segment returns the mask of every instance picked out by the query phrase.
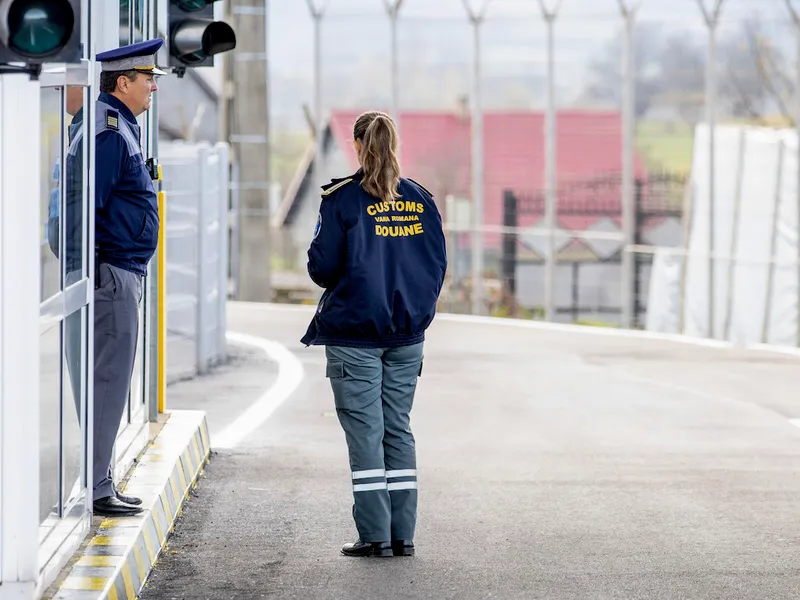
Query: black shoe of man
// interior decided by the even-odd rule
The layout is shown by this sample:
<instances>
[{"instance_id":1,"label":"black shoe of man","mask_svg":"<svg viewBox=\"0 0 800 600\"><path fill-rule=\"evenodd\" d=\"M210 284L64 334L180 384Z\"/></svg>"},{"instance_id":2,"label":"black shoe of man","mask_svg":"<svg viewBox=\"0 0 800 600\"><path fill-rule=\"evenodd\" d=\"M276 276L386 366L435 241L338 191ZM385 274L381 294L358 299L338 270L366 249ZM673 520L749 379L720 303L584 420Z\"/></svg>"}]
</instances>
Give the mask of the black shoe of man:
<instances>
[{"instance_id":1,"label":"black shoe of man","mask_svg":"<svg viewBox=\"0 0 800 600\"><path fill-rule=\"evenodd\" d=\"M389 557L393 556L392 551L392 547L390 542L363 542L359 540L354 543L348 543L343 546L341 551L343 555L351 557Z\"/></svg>"},{"instance_id":2,"label":"black shoe of man","mask_svg":"<svg viewBox=\"0 0 800 600\"><path fill-rule=\"evenodd\" d=\"M142 512L141 508L124 503L114 496L110 496L93 501L93 511L94 515L110 517L119 517L136 515Z\"/></svg>"},{"instance_id":3,"label":"black shoe of man","mask_svg":"<svg viewBox=\"0 0 800 600\"><path fill-rule=\"evenodd\" d=\"M115 494L117 499L126 504L137 506L142 504L141 498L130 496L124 495L119 492L115 490Z\"/></svg>"},{"instance_id":4,"label":"black shoe of man","mask_svg":"<svg viewBox=\"0 0 800 600\"><path fill-rule=\"evenodd\" d=\"M392 540L391 544L394 557L395 556L414 556L415 550L413 540Z\"/></svg>"}]
</instances>

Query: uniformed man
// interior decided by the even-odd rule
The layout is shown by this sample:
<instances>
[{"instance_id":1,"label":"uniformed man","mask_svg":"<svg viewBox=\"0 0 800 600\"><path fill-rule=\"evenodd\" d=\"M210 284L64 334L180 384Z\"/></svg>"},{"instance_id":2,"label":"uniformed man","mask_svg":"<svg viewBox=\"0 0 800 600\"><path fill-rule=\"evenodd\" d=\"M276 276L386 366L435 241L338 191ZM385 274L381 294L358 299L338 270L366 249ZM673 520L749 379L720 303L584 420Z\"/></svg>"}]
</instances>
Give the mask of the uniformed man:
<instances>
[{"instance_id":1,"label":"uniformed man","mask_svg":"<svg viewBox=\"0 0 800 600\"><path fill-rule=\"evenodd\" d=\"M306 344L326 345L326 374L331 383L336 409L348 445L354 501L353 515L359 536L357 542L345 544L341 551L345 556L364 557L413 556L418 497L415 440L410 427L410 416L418 378L422 371L424 334L434 318L447 267L446 250L441 218L431 194L422 185L401 176L397 158L398 135L390 116L374 111L362 114L354 124L353 141L361 167L354 175L325 185L314 237L308 252L308 272L313 281L325 289L316 314L302 340Z\"/></svg>"},{"instance_id":2,"label":"uniformed man","mask_svg":"<svg viewBox=\"0 0 800 600\"><path fill-rule=\"evenodd\" d=\"M143 157L140 128L136 118L151 107L152 94L157 91L156 76L167 74L156 67L156 53L163 44L162 38L141 42L98 54L97 61L102 64L99 99L96 103L95 202L94 390L93 456L94 462L93 511L97 515L116 516L140 513L140 498L125 496L118 492L112 478L111 460L114 443L128 399L136 351L139 320L139 309L147 267L157 247L159 220L156 189L157 167ZM68 247L67 260L72 258Z\"/></svg>"}]
</instances>

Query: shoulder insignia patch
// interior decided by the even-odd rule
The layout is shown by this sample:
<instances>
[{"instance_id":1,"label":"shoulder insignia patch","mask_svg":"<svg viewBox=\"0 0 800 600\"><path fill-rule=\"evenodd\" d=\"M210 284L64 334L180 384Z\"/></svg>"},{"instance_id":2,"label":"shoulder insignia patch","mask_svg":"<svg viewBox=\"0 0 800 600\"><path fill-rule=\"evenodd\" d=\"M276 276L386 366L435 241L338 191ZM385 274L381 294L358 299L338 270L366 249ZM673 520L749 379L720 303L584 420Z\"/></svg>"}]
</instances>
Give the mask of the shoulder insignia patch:
<instances>
[{"instance_id":1,"label":"shoulder insignia patch","mask_svg":"<svg viewBox=\"0 0 800 600\"><path fill-rule=\"evenodd\" d=\"M337 190L341 188L353 180L352 177L344 180L340 181L329 187L325 188L321 195L326 196L331 194Z\"/></svg>"},{"instance_id":2,"label":"shoulder insignia patch","mask_svg":"<svg viewBox=\"0 0 800 600\"><path fill-rule=\"evenodd\" d=\"M109 129L118 130L119 128L119 122L118 124L119 115L118 111L112 110L107 110L106 124Z\"/></svg>"},{"instance_id":3,"label":"shoulder insignia patch","mask_svg":"<svg viewBox=\"0 0 800 600\"><path fill-rule=\"evenodd\" d=\"M420 183L410 178L406 177L406 179L407 179L415 184L427 193L432 199L435 195L432 193Z\"/></svg>"}]
</instances>

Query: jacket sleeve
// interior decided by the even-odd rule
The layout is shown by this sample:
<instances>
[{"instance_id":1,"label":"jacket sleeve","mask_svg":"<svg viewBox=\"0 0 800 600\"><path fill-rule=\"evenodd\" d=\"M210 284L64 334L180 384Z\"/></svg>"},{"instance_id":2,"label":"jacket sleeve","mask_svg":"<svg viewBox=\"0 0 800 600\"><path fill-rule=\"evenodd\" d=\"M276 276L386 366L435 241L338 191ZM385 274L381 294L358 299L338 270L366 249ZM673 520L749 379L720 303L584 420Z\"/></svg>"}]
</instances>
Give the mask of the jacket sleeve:
<instances>
[{"instance_id":1,"label":"jacket sleeve","mask_svg":"<svg viewBox=\"0 0 800 600\"><path fill-rule=\"evenodd\" d=\"M121 134L113 131L104 131L97 136L95 153L96 157L96 168L95 179L96 183L95 202L97 209L103 209L113 189L122 177L128 158L126 143Z\"/></svg>"},{"instance_id":2,"label":"jacket sleeve","mask_svg":"<svg viewBox=\"0 0 800 600\"><path fill-rule=\"evenodd\" d=\"M345 272L346 250L346 229L333 198L323 198L312 242L308 251L308 273L312 280L319 286L327 289L335 286Z\"/></svg>"}]
</instances>

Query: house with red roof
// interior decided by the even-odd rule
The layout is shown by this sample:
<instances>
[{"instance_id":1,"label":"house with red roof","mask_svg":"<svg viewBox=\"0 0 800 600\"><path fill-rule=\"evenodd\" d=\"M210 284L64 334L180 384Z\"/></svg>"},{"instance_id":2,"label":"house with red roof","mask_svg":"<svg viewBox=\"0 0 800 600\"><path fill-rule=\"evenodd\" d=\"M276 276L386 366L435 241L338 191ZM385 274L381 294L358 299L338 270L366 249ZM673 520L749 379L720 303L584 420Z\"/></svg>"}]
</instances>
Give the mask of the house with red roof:
<instances>
[{"instance_id":1,"label":"house with red roof","mask_svg":"<svg viewBox=\"0 0 800 600\"><path fill-rule=\"evenodd\" d=\"M574 239L568 231L617 233L621 231L622 118L618 111L592 110L562 110L557 113L556 130L558 198L557 225L561 231L557 238L558 260L606 260L619 253L621 243L607 238L599 240ZM511 190L520 199L518 221L520 227L544 226L545 138L545 114L537 111L485 111L484 116L484 205L483 224L500 227L503 223L504 192ZM469 201L471 184L471 119L469 114L450 111L404 111L399 118L401 167L404 175L418 181L434 194L444 219L448 219L445 200L449 195ZM302 269L305 263L305 253L311 240L320 200L319 189L313 189L310 174L316 151L312 146L306 153L274 219L273 225L288 231L297 251L297 265ZM362 111L333 111L325 131L321 165L324 181L351 174L359 168L352 142L352 126ZM523 236L519 238L519 256L533 262L540 262L547 255L545 236ZM501 235L486 233L485 240L487 269L496 271L502 246ZM639 180L648 177L638 154L635 158L636 175ZM666 235L672 239L680 224L673 223ZM663 243L669 240L654 240L646 243Z\"/></svg>"}]
</instances>

